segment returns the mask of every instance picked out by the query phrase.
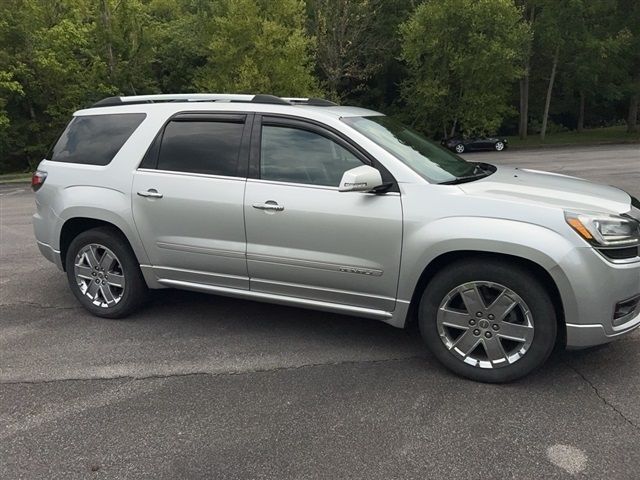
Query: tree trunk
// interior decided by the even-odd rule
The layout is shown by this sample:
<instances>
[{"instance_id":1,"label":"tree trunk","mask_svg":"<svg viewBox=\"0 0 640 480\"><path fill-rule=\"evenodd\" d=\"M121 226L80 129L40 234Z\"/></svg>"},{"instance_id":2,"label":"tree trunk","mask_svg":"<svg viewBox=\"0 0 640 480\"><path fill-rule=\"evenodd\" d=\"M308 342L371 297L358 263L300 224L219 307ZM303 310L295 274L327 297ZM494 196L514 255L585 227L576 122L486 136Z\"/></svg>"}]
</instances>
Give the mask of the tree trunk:
<instances>
[{"instance_id":1,"label":"tree trunk","mask_svg":"<svg viewBox=\"0 0 640 480\"><path fill-rule=\"evenodd\" d=\"M585 95L584 91L580 91L580 98L578 118L577 125L577 129L578 133L582 133L584 129L585 104Z\"/></svg>"},{"instance_id":2,"label":"tree trunk","mask_svg":"<svg viewBox=\"0 0 640 480\"><path fill-rule=\"evenodd\" d=\"M551 74L548 85L543 116L541 132L540 133L541 139L544 140L545 138L547 126L549 109L550 105L553 86L556 74L558 59L559 61L559 44L555 50L553 61Z\"/></svg>"},{"instance_id":3,"label":"tree trunk","mask_svg":"<svg viewBox=\"0 0 640 480\"><path fill-rule=\"evenodd\" d=\"M523 139L527 138L528 128L528 114L529 92L529 75L528 70L529 66L527 64L525 76L520 80L520 110L519 133L520 138Z\"/></svg>"},{"instance_id":4,"label":"tree trunk","mask_svg":"<svg viewBox=\"0 0 640 480\"><path fill-rule=\"evenodd\" d=\"M636 92L636 94L632 95L630 99L629 106L627 121L627 133L637 133L639 130L637 120L638 114L638 110L639 96Z\"/></svg>"},{"instance_id":5,"label":"tree trunk","mask_svg":"<svg viewBox=\"0 0 640 480\"><path fill-rule=\"evenodd\" d=\"M454 119L454 120L450 133L450 137L454 137L456 129L457 123L457 119Z\"/></svg>"},{"instance_id":6,"label":"tree trunk","mask_svg":"<svg viewBox=\"0 0 640 480\"><path fill-rule=\"evenodd\" d=\"M114 73L115 67L115 63L112 45L112 34L111 30L110 17L109 6L106 0L102 0L102 20L106 35L106 47L108 62L109 72L109 76L112 80Z\"/></svg>"},{"instance_id":7,"label":"tree trunk","mask_svg":"<svg viewBox=\"0 0 640 480\"><path fill-rule=\"evenodd\" d=\"M523 139L527 138L528 130L528 118L529 96L530 65L531 51L531 43L530 41L526 55L525 72L523 77L520 81L520 110L519 133L520 138ZM533 23L535 19L535 6L532 6L530 14L529 23L533 29Z\"/></svg>"}]
</instances>

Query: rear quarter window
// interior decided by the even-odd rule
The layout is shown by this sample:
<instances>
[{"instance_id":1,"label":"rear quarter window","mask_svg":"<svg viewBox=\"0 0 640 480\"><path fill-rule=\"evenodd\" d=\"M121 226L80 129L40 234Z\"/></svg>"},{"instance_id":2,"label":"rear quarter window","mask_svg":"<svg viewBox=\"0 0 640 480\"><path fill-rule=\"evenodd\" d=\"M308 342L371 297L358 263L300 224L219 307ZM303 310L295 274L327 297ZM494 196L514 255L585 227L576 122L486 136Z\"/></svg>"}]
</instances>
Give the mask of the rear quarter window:
<instances>
[{"instance_id":1,"label":"rear quarter window","mask_svg":"<svg viewBox=\"0 0 640 480\"><path fill-rule=\"evenodd\" d=\"M109 164L130 136L142 122L147 115L140 113L128 113L126 114L111 114L76 116L68 125L54 146L49 156L52 161L102 166Z\"/></svg>"}]
</instances>

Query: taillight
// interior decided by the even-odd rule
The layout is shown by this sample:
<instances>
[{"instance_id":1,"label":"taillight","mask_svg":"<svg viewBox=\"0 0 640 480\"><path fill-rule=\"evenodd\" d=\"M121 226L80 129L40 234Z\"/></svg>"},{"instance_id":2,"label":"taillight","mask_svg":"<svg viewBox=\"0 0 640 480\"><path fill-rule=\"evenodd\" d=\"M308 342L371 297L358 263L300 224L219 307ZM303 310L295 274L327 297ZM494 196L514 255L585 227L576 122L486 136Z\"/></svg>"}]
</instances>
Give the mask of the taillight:
<instances>
[{"instance_id":1,"label":"taillight","mask_svg":"<svg viewBox=\"0 0 640 480\"><path fill-rule=\"evenodd\" d=\"M47 173L43 171L37 171L33 173L31 181L31 185L33 192L37 191L41 188L45 181L47 176Z\"/></svg>"}]
</instances>

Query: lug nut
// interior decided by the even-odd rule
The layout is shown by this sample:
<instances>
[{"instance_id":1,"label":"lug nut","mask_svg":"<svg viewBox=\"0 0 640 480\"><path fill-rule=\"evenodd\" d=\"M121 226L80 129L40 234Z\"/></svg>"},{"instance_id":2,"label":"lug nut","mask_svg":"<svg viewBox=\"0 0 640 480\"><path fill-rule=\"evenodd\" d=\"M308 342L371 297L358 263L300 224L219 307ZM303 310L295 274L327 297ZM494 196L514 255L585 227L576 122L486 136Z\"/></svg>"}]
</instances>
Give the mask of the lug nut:
<instances>
[{"instance_id":1,"label":"lug nut","mask_svg":"<svg viewBox=\"0 0 640 480\"><path fill-rule=\"evenodd\" d=\"M490 338L492 337L492 333L490 332L486 332L485 335L486 338Z\"/></svg>"},{"instance_id":2,"label":"lug nut","mask_svg":"<svg viewBox=\"0 0 640 480\"><path fill-rule=\"evenodd\" d=\"M476 329L473 331L474 335L479 336L481 332L480 331L479 329Z\"/></svg>"},{"instance_id":3,"label":"lug nut","mask_svg":"<svg viewBox=\"0 0 640 480\"><path fill-rule=\"evenodd\" d=\"M500 328L501 327L497 324L493 324L492 326L493 330L498 331Z\"/></svg>"},{"instance_id":4,"label":"lug nut","mask_svg":"<svg viewBox=\"0 0 640 480\"><path fill-rule=\"evenodd\" d=\"M488 317L491 321L492 320L495 318L493 314L489 314Z\"/></svg>"},{"instance_id":5,"label":"lug nut","mask_svg":"<svg viewBox=\"0 0 640 480\"><path fill-rule=\"evenodd\" d=\"M478 317L482 317L482 312L477 312L476 315Z\"/></svg>"},{"instance_id":6,"label":"lug nut","mask_svg":"<svg viewBox=\"0 0 640 480\"><path fill-rule=\"evenodd\" d=\"M470 325L472 326L476 325L476 320L472 319L470 319L469 322Z\"/></svg>"},{"instance_id":7,"label":"lug nut","mask_svg":"<svg viewBox=\"0 0 640 480\"><path fill-rule=\"evenodd\" d=\"M92 272L92 276L96 276L96 272Z\"/></svg>"}]
</instances>

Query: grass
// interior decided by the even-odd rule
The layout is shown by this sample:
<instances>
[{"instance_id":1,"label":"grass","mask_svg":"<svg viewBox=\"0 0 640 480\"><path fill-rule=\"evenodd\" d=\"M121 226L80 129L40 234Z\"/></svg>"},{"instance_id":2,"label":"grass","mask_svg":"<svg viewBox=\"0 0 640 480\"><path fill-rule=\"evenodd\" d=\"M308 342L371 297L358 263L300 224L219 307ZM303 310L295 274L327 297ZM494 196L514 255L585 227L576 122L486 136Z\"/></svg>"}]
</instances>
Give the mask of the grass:
<instances>
[{"instance_id":1,"label":"grass","mask_svg":"<svg viewBox=\"0 0 640 480\"><path fill-rule=\"evenodd\" d=\"M15 183L22 183L29 182L31 179L32 173L18 173L4 174L0 175L0 184Z\"/></svg>"},{"instance_id":2,"label":"grass","mask_svg":"<svg viewBox=\"0 0 640 480\"><path fill-rule=\"evenodd\" d=\"M539 134L531 135L525 139L521 139L517 136L512 136L508 137L509 146L514 147L540 147L547 146L605 144L628 143L640 143L640 133L626 133L626 126L614 126L601 128L587 129L580 133L573 131L564 132L547 135L544 141L541 140Z\"/></svg>"}]
</instances>

